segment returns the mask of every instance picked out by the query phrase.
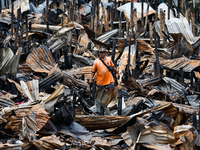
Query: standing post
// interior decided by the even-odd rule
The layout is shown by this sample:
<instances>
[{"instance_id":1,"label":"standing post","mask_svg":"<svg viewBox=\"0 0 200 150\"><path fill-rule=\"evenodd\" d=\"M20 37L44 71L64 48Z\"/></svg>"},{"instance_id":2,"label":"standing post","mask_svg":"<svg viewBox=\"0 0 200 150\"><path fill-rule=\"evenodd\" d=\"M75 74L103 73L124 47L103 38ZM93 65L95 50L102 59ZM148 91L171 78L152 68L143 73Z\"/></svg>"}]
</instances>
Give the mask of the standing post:
<instances>
[{"instance_id":1,"label":"standing post","mask_svg":"<svg viewBox=\"0 0 200 150\"><path fill-rule=\"evenodd\" d=\"M150 37L150 45L154 44L153 43L153 26L151 21L149 25Z\"/></svg>"},{"instance_id":2,"label":"standing post","mask_svg":"<svg viewBox=\"0 0 200 150\"><path fill-rule=\"evenodd\" d=\"M131 46L131 35L130 33L129 40L129 49L128 56L128 60L127 69L126 67L127 71L126 69L127 72L129 76L130 74L130 60Z\"/></svg>"},{"instance_id":3,"label":"standing post","mask_svg":"<svg viewBox=\"0 0 200 150\"><path fill-rule=\"evenodd\" d=\"M146 14L145 23L144 31L146 31L148 22L148 16L149 8L149 4L148 2Z\"/></svg>"},{"instance_id":4,"label":"standing post","mask_svg":"<svg viewBox=\"0 0 200 150\"><path fill-rule=\"evenodd\" d=\"M14 15L13 11L14 13L14 4L12 3L11 18L11 34L13 37L13 27L14 29L13 25Z\"/></svg>"},{"instance_id":5,"label":"standing post","mask_svg":"<svg viewBox=\"0 0 200 150\"><path fill-rule=\"evenodd\" d=\"M122 113L122 89L119 89L118 94L118 115L121 115Z\"/></svg>"},{"instance_id":6,"label":"standing post","mask_svg":"<svg viewBox=\"0 0 200 150\"><path fill-rule=\"evenodd\" d=\"M29 49L28 42L28 15L26 15L26 53L28 53L28 47Z\"/></svg>"},{"instance_id":7,"label":"standing post","mask_svg":"<svg viewBox=\"0 0 200 150\"><path fill-rule=\"evenodd\" d=\"M15 51L17 48L18 37L18 33L20 22L20 18L21 10L20 7L17 11L17 25L15 37Z\"/></svg>"},{"instance_id":8,"label":"standing post","mask_svg":"<svg viewBox=\"0 0 200 150\"><path fill-rule=\"evenodd\" d=\"M65 69L69 69L68 63L68 59L67 54L68 56L68 51L65 47L63 50L64 55Z\"/></svg>"},{"instance_id":9,"label":"standing post","mask_svg":"<svg viewBox=\"0 0 200 150\"><path fill-rule=\"evenodd\" d=\"M138 31L137 18L137 11L138 10L134 9L134 24L135 30L135 34L136 36Z\"/></svg>"},{"instance_id":10,"label":"standing post","mask_svg":"<svg viewBox=\"0 0 200 150\"><path fill-rule=\"evenodd\" d=\"M195 12L193 10L192 15L192 30L194 37L195 35Z\"/></svg>"},{"instance_id":11,"label":"standing post","mask_svg":"<svg viewBox=\"0 0 200 150\"><path fill-rule=\"evenodd\" d=\"M161 7L160 12L160 41L163 40L163 32L162 34L163 28L163 17L162 19L163 13L163 9Z\"/></svg>"},{"instance_id":12,"label":"standing post","mask_svg":"<svg viewBox=\"0 0 200 150\"><path fill-rule=\"evenodd\" d=\"M154 31L154 38L155 46L156 60L156 61L154 65L156 65L154 67L156 68L155 72L156 70L155 75L156 77L160 76L160 66L158 53L157 46L156 33L155 28L153 29Z\"/></svg>"},{"instance_id":13,"label":"standing post","mask_svg":"<svg viewBox=\"0 0 200 150\"><path fill-rule=\"evenodd\" d=\"M144 28L144 11L143 13L144 9L144 0L142 0L142 7L140 8L142 8L141 12L141 16L142 26L142 32Z\"/></svg>"},{"instance_id":14,"label":"standing post","mask_svg":"<svg viewBox=\"0 0 200 150\"><path fill-rule=\"evenodd\" d=\"M178 52L178 56L180 59L181 55L181 46L180 48L181 44L181 38L179 34L178 39L178 50L179 48Z\"/></svg>"},{"instance_id":15,"label":"standing post","mask_svg":"<svg viewBox=\"0 0 200 150\"><path fill-rule=\"evenodd\" d=\"M120 12L119 25L119 37L122 37L122 21L121 23L122 19L122 16Z\"/></svg>"},{"instance_id":16,"label":"standing post","mask_svg":"<svg viewBox=\"0 0 200 150\"><path fill-rule=\"evenodd\" d=\"M94 103L95 99L96 87L96 81L93 81L92 86L92 100Z\"/></svg>"},{"instance_id":17,"label":"standing post","mask_svg":"<svg viewBox=\"0 0 200 150\"><path fill-rule=\"evenodd\" d=\"M183 67L181 67L180 70L180 84L184 86L184 74Z\"/></svg>"},{"instance_id":18,"label":"standing post","mask_svg":"<svg viewBox=\"0 0 200 150\"><path fill-rule=\"evenodd\" d=\"M170 18L170 1L172 0L168 0L168 21Z\"/></svg>"}]
</instances>

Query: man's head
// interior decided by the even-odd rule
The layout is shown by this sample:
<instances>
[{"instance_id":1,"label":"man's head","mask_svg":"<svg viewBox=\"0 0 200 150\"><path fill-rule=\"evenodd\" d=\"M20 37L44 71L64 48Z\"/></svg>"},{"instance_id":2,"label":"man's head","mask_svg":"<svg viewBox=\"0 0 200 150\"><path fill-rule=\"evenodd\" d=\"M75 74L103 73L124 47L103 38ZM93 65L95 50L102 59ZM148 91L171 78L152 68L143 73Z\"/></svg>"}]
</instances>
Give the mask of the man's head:
<instances>
[{"instance_id":1,"label":"man's head","mask_svg":"<svg viewBox=\"0 0 200 150\"><path fill-rule=\"evenodd\" d=\"M101 59L104 59L106 55L106 49L104 48L100 48L99 51L99 55Z\"/></svg>"}]
</instances>

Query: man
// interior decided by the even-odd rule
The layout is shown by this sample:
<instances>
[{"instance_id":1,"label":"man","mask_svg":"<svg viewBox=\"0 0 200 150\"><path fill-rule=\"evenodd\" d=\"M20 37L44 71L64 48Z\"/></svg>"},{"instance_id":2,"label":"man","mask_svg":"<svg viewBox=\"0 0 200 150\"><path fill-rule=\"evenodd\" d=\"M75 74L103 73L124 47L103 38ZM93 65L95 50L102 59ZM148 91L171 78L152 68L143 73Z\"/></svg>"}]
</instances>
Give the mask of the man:
<instances>
[{"instance_id":1,"label":"man","mask_svg":"<svg viewBox=\"0 0 200 150\"><path fill-rule=\"evenodd\" d=\"M109 57L106 57L106 52L105 48L100 48L99 53L99 58L96 59L93 64L91 77L89 82L91 85L96 72L95 82L96 80L97 89L95 98L96 112L100 114L102 114L103 109L107 109L107 106L110 101L112 96L105 98L105 94L107 94L106 88L108 87L109 89L110 94L114 95L114 83L115 81L112 75L112 74L105 65L106 64L107 66L111 66L113 67L113 71L117 73L119 79L119 73L115 67L112 61ZM103 60L104 62L104 63L102 62ZM101 95L103 96L100 96Z\"/></svg>"}]
</instances>

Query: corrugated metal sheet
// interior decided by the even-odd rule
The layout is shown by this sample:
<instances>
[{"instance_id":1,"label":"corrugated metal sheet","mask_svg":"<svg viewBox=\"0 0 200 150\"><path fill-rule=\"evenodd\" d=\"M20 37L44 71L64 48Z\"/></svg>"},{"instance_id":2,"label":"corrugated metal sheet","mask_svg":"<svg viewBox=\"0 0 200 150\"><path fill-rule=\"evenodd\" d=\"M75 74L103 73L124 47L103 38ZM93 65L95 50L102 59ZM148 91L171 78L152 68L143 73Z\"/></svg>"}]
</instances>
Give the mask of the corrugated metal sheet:
<instances>
[{"instance_id":1,"label":"corrugated metal sheet","mask_svg":"<svg viewBox=\"0 0 200 150\"><path fill-rule=\"evenodd\" d=\"M34 71L37 72L41 72L41 73L45 72L48 73L52 70L51 69L55 67L55 62L52 55L51 54L51 53L46 46L43 45L39 47L38 48L33 50L31 54L29 54L26 60L26 64Z\"/></svg>"},{"instance_id":2,"label":"corrugated metal sheet","mask_svg":"<svg viewBox=\"0 0 200 150\"><path fill-rule=\"evenodd\" d=\"M129 3L131 2L127 3L117 8L117 10L124 12L125 16L129 18L127 19L130 19L131 9L131 3ZM137 11L137 15L138 17L136 18L141 17L142 11L141 12L142 7L142 3L140 2L134 2L134 9L138 10ZM143 13L145 17L146 15L147 7L147 3L144 2ZM150 5L149 7L149 11L148 15L154 13L155 13L155 11Z\"/></svg>"},{"instance_id":3,"label":"corrugated metal sheet","mask_svg":"<svg viewBox=\"0 0 200 150\"><path fill-rule=\"evenodd\" d=\"M183 71L186 72L190 72L196 69L200 66L200 61L198 60L189 60L189 59L185 57L183 57L179 58L170 60L164 60L161 62L160 62L162 66L166 68L171 69L178 71L179 71L181 67L183 67ZM200 69L198 69L199 70L200 72Z\"/></svg>"},{"instance_id":4,"label":"corrugated metal sheet","mask_svg":"<svg viewBox=\"0 0 200 150\"><path fill-rule=\"evenodd\" d=\"M192 45L195 41L195 39L191 29L187 20L185 17L181 17L180 19L178 18L171 18L170 20L166 20L166 22L165 23L169 32L169 34L181 34L187 39L188 43L189 41Z\"/></svg>"},{"instance_id":5,"label":"corrugated metal sheet","mask_svg":"<svg viewBox=\"0 0 200 150\"><path fill-rule=\"evenodd\" d=\"M100 36L95 39L96 40L97 40L104 43L109 40L109 38L116 35L117 33L118 35L118 30L120 29L116 29L109 31Z\"/></svg>"}]
</instances>

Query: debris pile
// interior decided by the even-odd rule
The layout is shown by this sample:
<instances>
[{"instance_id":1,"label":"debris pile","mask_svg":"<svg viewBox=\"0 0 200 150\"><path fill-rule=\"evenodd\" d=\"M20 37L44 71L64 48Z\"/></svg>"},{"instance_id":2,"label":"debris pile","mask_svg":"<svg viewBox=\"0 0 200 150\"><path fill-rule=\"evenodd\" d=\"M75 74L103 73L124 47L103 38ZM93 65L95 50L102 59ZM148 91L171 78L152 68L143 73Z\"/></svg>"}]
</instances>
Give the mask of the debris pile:
<instances>
[{"instance_id":1,"label":"debris pile","mask_svg":"<svg viewBox=\"0 0 200 150\"><path fill-rule=\"evenodd\" d=\"M153 1L141 1L131 0L127 1L87 0L74 1L58 0L1 0L0 5L0 135L0 149L11 149L24 150L39 149L43 150L50 149L59 149L63 150L74 149L88 149L92 150L107 149L130 149L139 150L148 149L152 150L157 149L176 150L180 149L191 150L200 148L200 60L200 1L183 0ZM93 62L98 57L98 50L102 47L106 49L107 57L110 57L120 74L120 78L117 78L115 72L111 72L115 80L115 90L112 94L106 88L99 93L94 81L91 85L90 80ZM95 98L100 98L107 107L102 109L102 116L95 111Z\"/></svg>"}]
</instances>

